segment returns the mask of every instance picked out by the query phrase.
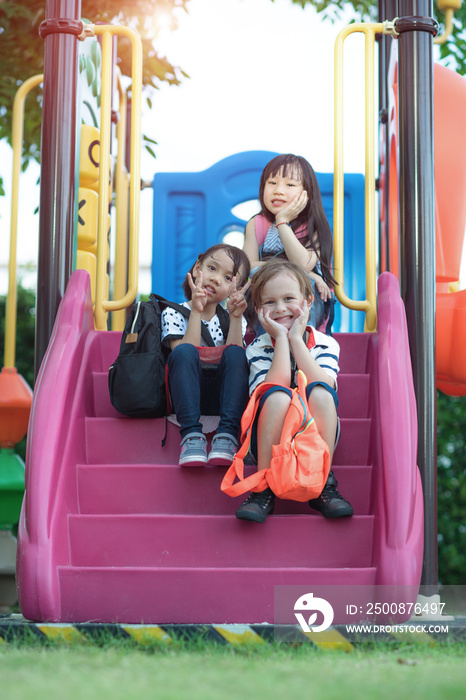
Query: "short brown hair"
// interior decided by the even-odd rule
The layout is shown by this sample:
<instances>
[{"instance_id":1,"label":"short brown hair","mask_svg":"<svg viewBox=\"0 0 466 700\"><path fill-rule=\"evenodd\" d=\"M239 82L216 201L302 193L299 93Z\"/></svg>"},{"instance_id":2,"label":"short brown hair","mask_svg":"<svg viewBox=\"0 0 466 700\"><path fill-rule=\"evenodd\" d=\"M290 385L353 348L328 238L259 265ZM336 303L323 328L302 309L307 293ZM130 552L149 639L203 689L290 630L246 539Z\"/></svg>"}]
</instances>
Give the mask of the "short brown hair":
<instances>
[{"instance_id":1,"label":"short brown hair","mask_svg":"<svg viewBox=\"0 0 466 700\"><path fill-rule=\"evenodd\" d=\"M302 294L305 299L313 300L312 284L309 275L299 266L289 261L279 259L264 263L252 279L250 290L252 302L255 308L259 308L262 301L264 285L281 273L285 273L290 277L296 279L299 285Z\"/></svg>"}]
</instances>

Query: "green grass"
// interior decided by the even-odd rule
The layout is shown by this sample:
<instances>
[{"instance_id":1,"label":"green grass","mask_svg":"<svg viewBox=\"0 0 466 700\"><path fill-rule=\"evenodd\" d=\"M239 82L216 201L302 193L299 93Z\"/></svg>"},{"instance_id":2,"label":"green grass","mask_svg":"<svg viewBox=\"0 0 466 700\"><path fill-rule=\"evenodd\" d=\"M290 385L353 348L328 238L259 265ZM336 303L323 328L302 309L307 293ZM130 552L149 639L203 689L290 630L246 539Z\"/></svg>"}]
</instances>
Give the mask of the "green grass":
<instances>
[{"instance_id":1,"label":"green grass","mask_svg":"<svg viewBox=\"0 0 466 700\"><path fill-rule=\"evenodd\" d=\"M131 641L113 640L101 646L91 643L70 646L30 643L0 644L0 684L2 700L52 700L56 698L114 700L150 697L159 700L220 700L224 698L266 699L309 698L313 700L384 700L421 698L425 700L463 700L466 694L465 645L427 645L391 644L356 649L351 653L319 650L308 645L297 646L268 644L237 648L198 642L159 646L136 647Z\"/></svg>"}]
</instances>

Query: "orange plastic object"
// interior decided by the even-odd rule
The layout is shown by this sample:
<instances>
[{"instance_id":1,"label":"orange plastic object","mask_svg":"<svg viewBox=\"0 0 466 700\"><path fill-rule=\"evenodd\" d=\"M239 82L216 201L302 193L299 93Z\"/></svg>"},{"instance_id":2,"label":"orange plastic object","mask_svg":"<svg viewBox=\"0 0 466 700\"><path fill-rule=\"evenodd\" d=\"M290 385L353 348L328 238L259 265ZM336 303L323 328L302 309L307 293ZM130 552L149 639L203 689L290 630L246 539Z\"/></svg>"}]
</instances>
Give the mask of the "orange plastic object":
<instances>
[{"instance_id":1,"label":"orange plastic object","mask_svg":"<svg viewBox=\"0 0 466 700\"><path fill-rule=\"evenodd\" d=\"M466 364L462 350L466 345L466 291L451 291L459 280L461 260L466 226L466 130L464 126L464 116L466 112L466 79L448 68L435 63L434 68L434 138L435 160L435 214L436 236L436 365L437 387L446 394L461 396L466 395ZM394 42L390 62L389 77L388 140L390 145L389 154L388 187L389 231L384 220L381 230L383 234L382 247L387 235L389 242L388 268L399 278L399 248L398 137L397 60L396 47Z\"/></svg>"},{"instance_id":2,"label":"orange plastic object","mask_svg":"<svg viewBox=\"0 0 466 700\"><path fill-rule=\"evenodd\" d=\"M459 276L466 221L466 132L464 126L464 116L466 112L466 78L443 66L434 64L434 138L435 160L435 212L436 234L436 282L456 282ZM385 233L384 221L384 235L389 235L389 253L388 268L399 278L399 221L398 164L398 95L396 54L391 59L389 77L388 141L390 146L389 153L388 201L389 213L389 231Z\"/></svg>"},{"instance_id":3,"label":"orange plastic object","mask_svg":"<svg viewBox=\"0 0 466 700\"><path fill-rule=\"evenodd\" d=\"M32 390L22 376L18 373L16 368L5 368L4 366L0 374L0 444L1 448L11 448L21 440L25 435L27 431L29 418L32 402Z\"/></svg>"},{"instance_id":4,"label":"orange plastic object","mask_svg":"<svg viewBox=\"0 0 466 700\"><path fill-rule=\"evenodd\" d=\"M436 282L454 282L459 279L460 267L466 220L466 130L465 126L466 104L466 78L443 66L435 64L434 69L435 185L436 235Z\"/></svg>"},{"instance_id":5,"label":"orange plastic object","mask_svg":"<svg viewBox=\"0 0 466 700\"><path fill-rule=\"evenodd\" d=\"M437 387L447 395L466 396L466 363L464 359L464 349L466 345L466 291L449 292L449 283L456 282L459 277L466 222L466 131L464 125L464 116L466 112L466 78L440 65L434 65L434 78L435 172L436 259L436 359Z\"/></svg>"},{"instance_id":6,"label":"orange plastic object","mask_svg":"<svg viewBox=\"0 0 466 700\"><path fill-rule=\"evenodd\" d=\"M445 288L445 291L438 291L436 295L436 361L437 387L446 394L456 396L466 396L466 366L464 350L466 346L466 289L450 294Z\"/></svg>"}]
</instances>

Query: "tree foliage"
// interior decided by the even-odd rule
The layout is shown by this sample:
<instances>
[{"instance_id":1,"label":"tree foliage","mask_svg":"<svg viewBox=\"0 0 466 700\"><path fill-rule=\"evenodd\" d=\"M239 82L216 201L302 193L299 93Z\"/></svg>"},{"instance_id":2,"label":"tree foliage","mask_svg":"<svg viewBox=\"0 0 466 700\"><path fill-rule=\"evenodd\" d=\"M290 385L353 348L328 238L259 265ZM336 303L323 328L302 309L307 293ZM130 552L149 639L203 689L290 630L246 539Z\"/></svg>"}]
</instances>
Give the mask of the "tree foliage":
<instances>
[{"instance_id":1,"label":"tree foliage","mask_svg":"<svg viewBox=\"0 0 466 700\"><path fill-rule=\"evenodd\" d=\"M463 4L461 8L454 13L453 27L453 31L444 44L440 45L440 55L443 62L461 75L466 75L466 34L464 30L464 25L466 21L466 4ZM442 13L437 13L437 19L442 22Z\"/></svg>"},{"instance_id":2,"label":"tree foliage","mask_svg":"<svg viewBox=\"0 0 466 700\"><path fill-rule=\"evenodd\" d=\"M0 5L0 63L2 70L0 77L0 140L7 139L11 144L12 113L13 101L18 88L28 78L43 72L44 42L39 35L40 24L45 18L46 0L1 0ZM162 82L176 85L187 75L180 67L172 65L168 58L157 52L155 41L161 25L176 29L177 23L174 8L186 9L187 0L157 0L157 4L149 0L101 0L97 3L93 0L81 0L81 16L95 23L123 23L137 31L141 37L143 46L143 83L146 88L146 96L150 99L151 91L158 88ZM25 168L31 159L40 160L41 110L42 94L37 90L28 97L24 128L24 152L23 161ZM120 68L124 75L131 75L131 56L130 41L120 37L118 44L119 48Z\"/></svg>"},{"instance_id":3,"label":"tree foliage","mask_svg":"<svg viewBox=\"0 0 466 700\"><path fill-rule=\"evenodd\" d=\"M307 4L313 6L323 19L334 21L345 18L349 21L378 21L378 2L374 0L292 0L290 1L304 8ZM445 43L440 45L440 59L461 75L466 75L466 34L464 30L464 25L466 21L466 5L464 2L460 9L454 11L453 31ZM436 1L434 4L434 13L439 25L439 35L443 33L445 28L445 14L438 9ZM393 19L391 16L383 19Z\"/></svg>"},{"instance_id":4,"label":"tree foliage","mask_svg":"<svg viewBox=\"0 0 466 700\"><path fill-rule=\"evenodd\" d=\"M322 18L334 21L352 16L352 21L365 21L374 20L377 15L377 2L374 0L290 0L295 4L299 5L303 8L307 5L311 5L315 8L317 12L322 14Z\"/></svg>"},{"instance_id":5,"label":"tree foliage","mask_svg":"<svg viewBox=\"0 0 466 700\"><path fill-rule=\"evenodd\" d=\"M19 284L17 290L17 323L16 334L17 338L16 347L16 359L15 364L19 374L21 374L32 389L34 386L34 350L35 328L35 293ZM0 297L0 348L1 366L3 366L5 333L5 321L6 301L6 297Z\"/></svg>"}]
</instances>

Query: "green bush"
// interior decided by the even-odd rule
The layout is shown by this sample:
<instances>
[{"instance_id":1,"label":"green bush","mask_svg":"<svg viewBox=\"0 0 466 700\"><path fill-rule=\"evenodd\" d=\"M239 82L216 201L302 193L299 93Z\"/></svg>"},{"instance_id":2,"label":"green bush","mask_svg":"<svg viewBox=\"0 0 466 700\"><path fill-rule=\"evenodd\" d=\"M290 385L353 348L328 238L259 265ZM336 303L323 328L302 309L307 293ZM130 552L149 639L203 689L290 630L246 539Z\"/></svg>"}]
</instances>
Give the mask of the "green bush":
<instances>
[{"instance_id":1,"label":"green bush","mask_svg":"<svg viewBox=\"0 0 466 700\"><path fill-rule=\"evenodd\" d=\"M16 339L16 358L15 365L19 374L21 374L32 389L34 385L34 348L35 326L35 295L33 291L25 289L20 285L18 285L17 294L17 316ZM0 353L2 367L4 364L5 321L6 297L0 297Z\"/></svg>"},{"instance_id":2,"label":"green bush","mask_svg":"<svg viewBox=\"0 0 466 700\"><path fill-rule=\"evenodd\" d=\"M439 580L446 585L464 585L466 581L466 451L465 443L466 427L466 397L451 397L438 392L437 403L437 457L438 479L438 534Z\"/></svg>"}]
</instances>

